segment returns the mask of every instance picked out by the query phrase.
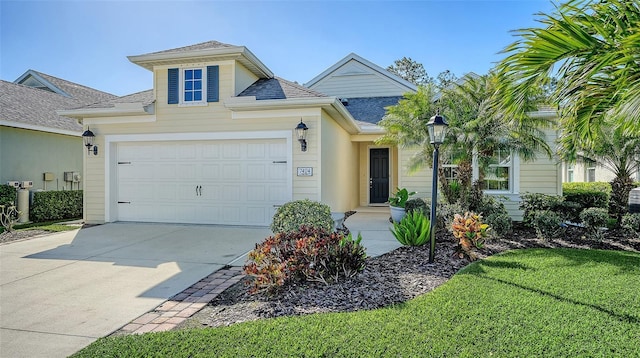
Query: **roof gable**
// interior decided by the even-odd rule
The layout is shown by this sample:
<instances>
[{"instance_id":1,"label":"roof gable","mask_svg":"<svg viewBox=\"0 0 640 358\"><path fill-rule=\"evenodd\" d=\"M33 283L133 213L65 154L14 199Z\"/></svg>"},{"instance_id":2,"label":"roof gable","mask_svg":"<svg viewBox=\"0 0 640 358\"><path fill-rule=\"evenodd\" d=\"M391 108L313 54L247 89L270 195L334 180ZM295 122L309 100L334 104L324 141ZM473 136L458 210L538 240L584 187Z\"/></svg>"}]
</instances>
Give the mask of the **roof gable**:
<instances>
[{"instance_id":1,"label":"roof gable","mask_svg":"<svg viewBox=\"0 0 640 358\"><path fill-rule=\"evenodd\" d=\"M305 84L305 86L327 94L342 97L369 97L392 96L402 95L404 93L417 91L417 86L371 62L361 57L354 53L351 53ZM377 86L376 92L372 92L372 85ZM367 91L372 94L367 95Z\"/></svg>"},{"instance_id":2,"label":"roof gable","mask_svg":"<svg viewBox=\"0 0 640 358\"><path fill-rule=\"evenodd\" d=\"M250 51L246 47L227 44L216 41L210 41L201 43L177 48L127 57L130 61L140 66L152 71L155 66L175 65L184 63L205 62L232 60L238 61L250 71L260 78L274 78L273 73Z\"/></svg>"},{"instance_id":3,"label":"roof gable","mask_svg":"<svg viewBox=\"0 0 640 358\"><path fill-rule=\"evenodd\" d=\"M13 82L14 83L55 93L65 97L71 98L79 102L78 105L95 103L105 101L116 98L117 96L69 81L62 79L30 69Z\"/></svg>"}]
</instances>

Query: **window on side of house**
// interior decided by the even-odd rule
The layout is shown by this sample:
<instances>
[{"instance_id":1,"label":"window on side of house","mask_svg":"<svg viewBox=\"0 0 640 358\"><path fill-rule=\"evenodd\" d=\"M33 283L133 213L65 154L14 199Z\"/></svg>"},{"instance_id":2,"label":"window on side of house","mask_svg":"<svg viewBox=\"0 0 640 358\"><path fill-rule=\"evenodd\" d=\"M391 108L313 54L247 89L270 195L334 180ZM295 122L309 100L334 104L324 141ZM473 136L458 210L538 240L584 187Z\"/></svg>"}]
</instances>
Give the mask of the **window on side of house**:
<instances>
[{"instance_id":1,"label":"window on side of house","mask_svg":"<svg viewBox=\"0 0 640 358\"><path fill-rule=\"evenodd\" d=\"M496 150L491 157L490 157L486 166L479 168L480 179L483 190L498 191L511 191L512 158L510 151Z\"/></svg>"},{"instance_id":2,"label":"window on side of house","mask_svg":"<svg viewBox=\"0 0 640 358\"><path fill-rule=\"evenodd\" d=\"M452 154L448 155L444 155L440 157L441 167L444 173L447 183L457 179L457 171L458 165L454 164L453 155Z\"/></svg>"},{"instance_id":3,"label":"window on side of house","mask_svg":"<svg viewBox=\"0 0 640 358\"><path fill-rule=\"evenodd\" d=\"M574 170L575 166L572 164L568 164L567 167L567 182L574 182L575 178L574 177Z\"/></svg>"},{"instance_id":4,"label":"window on side of house","mask_svg":"<svg viewBox=\"0 0 640 358\"><path fill-rule=\"evenodd\" d=\"M595 176L596 166L596 162L594 161L587 161L586 164L586 181L589 182L595 182L596 180Z\"/></svg>"}]
</instances>

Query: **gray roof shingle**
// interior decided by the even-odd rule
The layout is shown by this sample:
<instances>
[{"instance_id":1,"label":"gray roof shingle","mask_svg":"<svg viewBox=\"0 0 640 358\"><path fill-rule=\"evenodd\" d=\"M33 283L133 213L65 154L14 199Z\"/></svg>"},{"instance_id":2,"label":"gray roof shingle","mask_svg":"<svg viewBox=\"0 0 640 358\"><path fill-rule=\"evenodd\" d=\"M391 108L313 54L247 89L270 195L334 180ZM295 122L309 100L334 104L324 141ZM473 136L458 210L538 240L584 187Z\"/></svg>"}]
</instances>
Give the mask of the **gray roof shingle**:
<instances>
[{"instance_id":1,"label":"gray roof shingle","mask_svg":"<svg viewBox=\"0 0 640 358\"><path fill-rule=\"evenodd\" d=\"M59 94L39 89L0 80L0 120L2 120L34 126L45 127L54 129L81 132L83 127L74 119L57 115L56 111L62 109L70 109L82 105L77 100L63 96Z\"/></svg>"},{"instance_id":2,"label":"gray roof shingle","mask_svg":"<svg viewBox=\"0 0 640 358\"><path fill-rule=\"evenodd\" d=\"M115 104L120 103L142 103L143 106L146 106L154 102L155 100L152 89L143 91L128 95L116 98L111 100L90 105L81 107L82 108L110 108L115 107Z\"/></svg>"},{"instance_id":3,"label":"gray roof shingle","mask_svg":"<svg viewBox=\"0 0 640 358\"><path fill-rule=\"evenodd\" d=\"M176 53L180 53L187 52L195 50L202 50L219 48L232 47L237 47L234 45L228 44L217 41L209 41L205 42L182 47L155 52L144 54L146 55L161 54Z\"/></svg>"},{"instance_id":4,"label":"gray roof shingle","mask_svg":"<svg viewBox=\"0 0 640 358\"><path fill-rule=\"evenodd\" d=\"M385 107L396 105L403 96L390 96L388 97L379 97L357 98L351 98L345 99L349 102L344 106L356 120L373 124L377 124L382 119L386 113Z\"/></svg>"},{"instance_id":5,"label":"gray roof shingle","mask_svg":"<svg viewBox=\"0 0 640 358\"><path fill-rule=\"evenodd\" d=\"M288 81L278 77L266 79L260 79L247 88L238 95L238 97L247 96L255 96L257 100L282 99L313 97L327 97L325 94L312 90L293 82Z\"/></svg>"}]
</instances>

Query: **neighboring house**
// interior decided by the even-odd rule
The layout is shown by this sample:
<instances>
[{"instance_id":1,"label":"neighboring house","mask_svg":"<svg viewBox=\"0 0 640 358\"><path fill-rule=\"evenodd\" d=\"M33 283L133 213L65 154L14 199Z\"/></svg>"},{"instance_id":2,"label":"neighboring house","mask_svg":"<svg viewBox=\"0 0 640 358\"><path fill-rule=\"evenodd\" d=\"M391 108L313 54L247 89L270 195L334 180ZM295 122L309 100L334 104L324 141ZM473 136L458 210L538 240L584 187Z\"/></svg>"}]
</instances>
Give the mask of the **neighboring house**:
<instances>
[{"instance_id":1,"label":"neighboring house","mask_svg":"<svg viewBox=\"0 0 640 358\"><path fill-rule=\"evenodd\" d=\"M414 91L416 87L353 53L308 83L309 88L278 78L248 48L211 41L205 43L130 57L130 61L153 72L155 85L152 90L78 109L62 111L58 114L79 119L95 133L99 154L85 154L85 220L89 222L134 221L245 225L269 225L276 207L288 201L307 198L325 203L335 212L343 212L363 206L383 205L394 187L407 187L428 198L432 172L427 168L414 175L409 175L405 168L412 151L376 145L375 141L384 132L376 123L384 114L384 107L395 104L406 91ZM536 191L556 194L561 191L559 166L545 159L526 165L514 159L510 165L509 190L499 193L515 197L522 191ZM302 150L295 129L302 120L306 125L306 151ZM513 217L519 218L517 210L512 210Z\"/></svg>"},{"instance_id":2,"label":"neighboring house","mask_svg":"<svg viewBox=\"0 0 640 358\"><path fill-rule=\"evenodd\" d=\"M615 178L615 174L610 169L603 166L594 161L590 162L585 162L570 164L563 162L562 164L563 178L563 182L610 182ZM640 181L640 171L637 171L631 175L631 179L635 181Z\"/></svg>"},{"instance_id":3,"label":"neighboring house","mask_svg":"<svg viewBox=\"0 0 640 358\"><path fill-rule=\"evenodd\" d=\"M10 181L33 181L33 189L59 190L68 189L80 189L82 185L81 179L83 155L82 135L82 127L76 119L57 115L56 110L75 108L89 104L115 98L116 96L32 70L28 70L14 82L0 81L0 183L5 184Z\"/></svg>"}]
</instances>

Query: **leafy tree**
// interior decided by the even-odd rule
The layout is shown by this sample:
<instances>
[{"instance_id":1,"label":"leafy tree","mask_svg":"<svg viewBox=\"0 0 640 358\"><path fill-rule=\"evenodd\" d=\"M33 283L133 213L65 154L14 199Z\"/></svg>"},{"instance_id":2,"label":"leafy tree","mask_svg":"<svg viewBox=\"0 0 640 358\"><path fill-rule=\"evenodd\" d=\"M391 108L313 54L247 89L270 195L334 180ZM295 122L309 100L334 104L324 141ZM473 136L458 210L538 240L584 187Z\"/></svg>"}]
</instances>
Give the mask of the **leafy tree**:
<instances>
[{"instance_id":1,"label":"leafy tree","mask_svg":"<svg viewBox=\"0 0 640 358\"><path fill-rule=\"evenodd\" d=\"M452 72L450 70L446 70L438 74L436 86L441 90L446 88L450 85L454 83L458 80L457 76Z\"/></svg>"},{"instance_id":2,"label":"leafy tree","mask_svg":"<svg viewBox=\"0 0 640 358\"><path fill-rule=\"evenodd\" d=\"M388 71L395 74L404 79L416 85L425 85L433 82L433 78L429 77L423 65L407 57L403 57L402 59L394 61L393 65L387 67Z\"/></svg>"},{"instance_id":3,"label":"leafy tree","mask_svg":"<svg viewBox=\"0 0 640 358\"><path fill-rule=\"evenodd\" d=\"M561 125L564 131L571 131L563 142L563 151L577 152L580 147L595 145L604 135L604 128L611 124L622 127L626 133L640 135L640 67L637 62L640 57L640 2L624 0L591 1L585 0L571 0L557 8L553 15L539 14L542 28L531 28L516 30L518 39L503 51L507 56L499 65L501 71L519 85L514 88L514 95L509 98L511 107L517 108L523 101L528 88L547 83L550 75L556 72L558 80L552 96L554 102L560 104Z\"/></svg>"}]
</instances>

